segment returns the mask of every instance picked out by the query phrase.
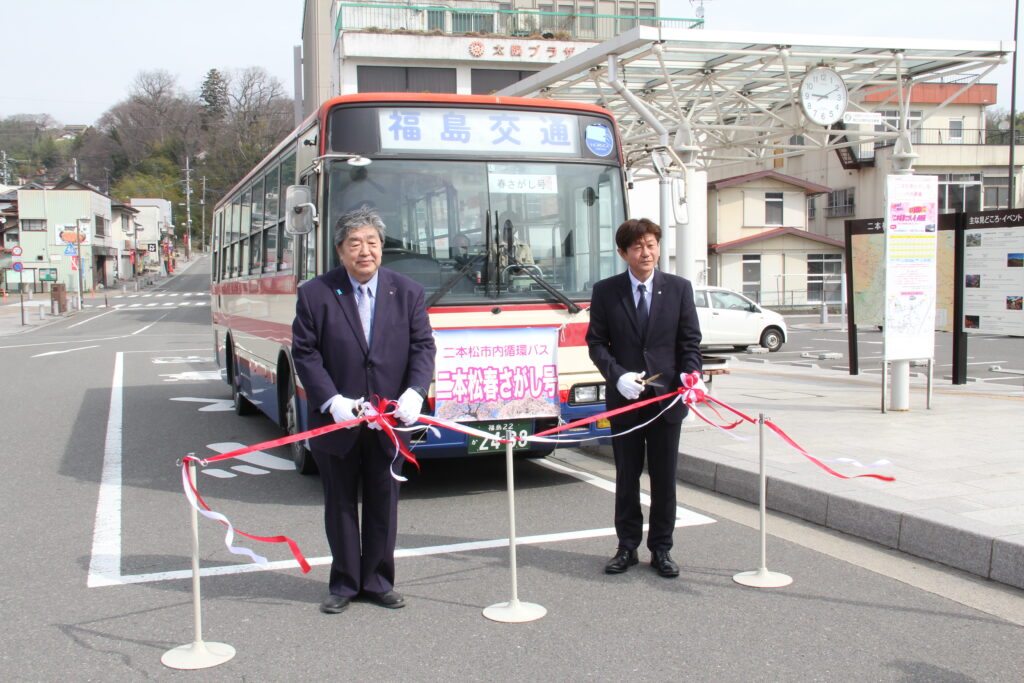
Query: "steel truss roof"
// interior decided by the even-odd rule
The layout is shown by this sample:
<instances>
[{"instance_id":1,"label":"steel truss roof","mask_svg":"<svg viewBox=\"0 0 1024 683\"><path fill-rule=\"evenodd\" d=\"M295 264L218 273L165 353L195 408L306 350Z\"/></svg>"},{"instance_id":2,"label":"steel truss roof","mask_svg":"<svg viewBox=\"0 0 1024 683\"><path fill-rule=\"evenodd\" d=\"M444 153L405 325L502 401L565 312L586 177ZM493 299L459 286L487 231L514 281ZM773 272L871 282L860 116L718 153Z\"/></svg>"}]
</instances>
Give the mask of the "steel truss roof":
<instances>
[{"instance_id":1,"label":"steel truss roof","mask_svg":"<svg viewBox=\"0 0 1024 683\"><path fill-rule=\"evenodd\" d=\"M653 155L658 166L679 172L684 165L703 168L797 155L812 150L828 150L890 140L910 155L909 125L920 126L926 118L908 123L906 114L913 85L924 82L955 82L963 87L939 106L939 110L972 85L980 82L1013 53L1013 41L963 41L703 31L638 26L500 91L498 95L518 95L591 102L610 109L619 123L627 164L645 176L652 166L652 151L662 148L666 153ZM899 125L884 124L884 130L876 133L874 125L822 127L807 120L798 104L798 87L805 72L818 64L834 67L845 80L851 97L848 111L902 110ZM867 94L888 93L882 102L864 102Z\"/></svg>"}]
</instances>

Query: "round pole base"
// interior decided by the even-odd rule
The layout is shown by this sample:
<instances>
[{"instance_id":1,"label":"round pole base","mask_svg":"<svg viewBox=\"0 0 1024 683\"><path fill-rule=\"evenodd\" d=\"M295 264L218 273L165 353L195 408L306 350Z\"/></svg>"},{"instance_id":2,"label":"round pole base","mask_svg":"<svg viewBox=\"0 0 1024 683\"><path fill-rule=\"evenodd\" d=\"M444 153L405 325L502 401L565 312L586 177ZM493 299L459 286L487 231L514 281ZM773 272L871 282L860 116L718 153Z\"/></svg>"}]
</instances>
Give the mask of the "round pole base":
<instances>
[{"instance_id":1,"label":"round pole base","mask_svg":"<svg viewBox=\"0 0 1024 683\"><path fill-rule=\"evenodd\" d=\"M216 642L205 642L200 640L189 644L180 646L165 652L161 659L162 664L170 668L185 670L208 668L222 664L232 659L236 653L235 648L227 644Z\"/></svg>"},{"instance_id":2,"label":"round pole base","mask_svg":"<svg viewBox=\"0 0 1024 683\"><path fill-rule=\"evenodd\" d=\"M545 616L548 611L542 605L514 600L509 602L497 603L488 607L483 610L483 616L493 621L508 623L521 623L537 620Z\"/></svg>"},{"instance_id":3,"label":"round pole base","mask_svg":"<svg viewBox=\"0 0 1024 683\"><path fill-rule=\"evenodd\" d=\"M733 580L740 584L753 587L766 588L784 587L789 585L794 581L791 577L782 573L770 571L765 568L761 568L757 570L744 572L733 575Z\"/></svg>"}]
</instances>

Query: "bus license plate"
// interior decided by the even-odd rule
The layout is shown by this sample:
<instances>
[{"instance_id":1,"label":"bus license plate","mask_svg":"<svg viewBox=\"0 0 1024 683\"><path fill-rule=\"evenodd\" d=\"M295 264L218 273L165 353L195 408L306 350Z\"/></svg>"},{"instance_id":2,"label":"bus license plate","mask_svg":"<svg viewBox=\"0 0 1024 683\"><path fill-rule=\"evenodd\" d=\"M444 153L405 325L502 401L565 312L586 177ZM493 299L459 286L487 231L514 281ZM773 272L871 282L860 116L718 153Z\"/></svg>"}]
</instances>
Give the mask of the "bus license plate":
<instances>
[{"instance_id":1,"label":"bus license plate","mask_svg":"<svg viewBox=\"0 0 1024 683\"><path fill-rule=\"evenodd\" d=\"M524 438L532 433L532 420L519 420L517 421L498 421L492 422L470 423L474 428L503 437L511 430L520 438L513 444L513 451L524 451L530 449L529 442ZM506 444L496 441L468 435L468 454L475 454L505 452Z\"/></svg>"}]
</instances>

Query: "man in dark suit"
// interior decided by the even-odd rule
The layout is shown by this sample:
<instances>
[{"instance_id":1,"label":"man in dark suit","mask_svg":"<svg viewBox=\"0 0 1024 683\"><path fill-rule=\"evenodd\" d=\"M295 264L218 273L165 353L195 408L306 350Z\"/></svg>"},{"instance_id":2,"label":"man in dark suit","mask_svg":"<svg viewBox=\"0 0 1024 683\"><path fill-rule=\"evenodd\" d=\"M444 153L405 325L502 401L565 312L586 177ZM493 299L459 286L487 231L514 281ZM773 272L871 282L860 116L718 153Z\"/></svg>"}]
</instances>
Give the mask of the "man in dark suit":
<instances>
[{"instance_id":1,"label":"man in dark suit","mask_svg":"<svg viewBox=\"0 0 1024 683\"><path fill-rule=\"evenodd\" d=\"M424 289L412 279L380 267L385 227L377 213L365 207L343 214L335 227L334 242L341 265L299 287L292 344L295 369L305 388L309 429L356 418L357 412L373 411L370 397L397 399L396 419L408 425L416 422L433 375L435 345L425 306ZM398 482L390 475L396 448L375 423L366 423L316 437L309 442L322 478L325 502L325 528L332 554L328 596L320 606L322 613L341 613L358 594L387 608L404 607L404 598L394 591L394 558L397 524ZM357 506L360 486L363 516L361 530Z\"/></svg>"},{"instance_id":2,"label":"man in dark suit","mask_svg":"<svg viewBox=\"0 0 1024 683\"><path fill-rule=\"evenodd\" d=\"M647 219L631 219L617 229L616 240L619 255L628 265L627 272L601 280L594 285L587 338L590 356L606 380L606 404L612 410L641 398L649 398L682 386L685 376L698 373L688 381L696 383L694 388L702 391L700 342L701 335L690 281L656 270L660 253L661 227ZM679 402L653 422L628 433L624 433L654 418L664 407L663 401L611 418L612 442L616 471L615 522L619 548L604 569L607 573L620 574L638 562L637 549L642 539L643 519L640 502L640 478L646 457L650 479L651 499L647 545L651 553L651 565L663 577L677 577L680 569L670 556L676 517L676 481L677 455L681 424L689 409ZM643 377L655 378L660 386L643 384Z\"/></svg>"}]
</instances>

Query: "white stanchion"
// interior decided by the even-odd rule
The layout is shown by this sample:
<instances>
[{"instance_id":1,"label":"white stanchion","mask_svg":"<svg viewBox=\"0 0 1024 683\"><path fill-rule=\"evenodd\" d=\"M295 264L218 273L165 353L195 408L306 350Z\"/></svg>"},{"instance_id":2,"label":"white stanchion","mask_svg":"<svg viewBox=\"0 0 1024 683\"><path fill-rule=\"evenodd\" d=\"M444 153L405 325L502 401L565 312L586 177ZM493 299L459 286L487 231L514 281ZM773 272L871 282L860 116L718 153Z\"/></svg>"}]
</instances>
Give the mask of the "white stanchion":
<instances>
[{"instance_id":1,"label":"white stanchion","mask_svg":"<svg viewBox=\"0 0 1024 683\"><path fill-rule=\"evenodd\" d=\"M198 513L195 507L190 505L190 513L192 532L192 573L194 628L194 642L177 647L165 652L161 659L162 663L169 668L193 670L212 667L225 663L234 657L236 652L233 646L217 642L203 642L202 634L198 526ZM194 462L189 461L188 465L189 477L193 488L196 488L196 474Z\"/></svg>"},{"instance_id":2,"label":"white stanchion","mask_svg":"<svg viewBox=\"0 0 1024 683\"><path fill-rule=\"evenodd\" d=\"M533 621L544 617L547 612L546 608L538 604L519 601L517 590L517 571L515 517L513 457L513 449L516 433L510 430L506 435L508 439L506 446L506 460L509 515L509 547L511 582L511 599L507 602L495 604L483 609L483 616L493 621L508 623L520 623Z\"/></svg>"},{"instance_id":3,"label":"white stanchion","mask_svg":"<svg viewBox=\"0 0 1024 683\"><path fill-rule=\"evenodd\" d=\"M734 575L733 580L738 583L752 587L769 588L789 586L794 580L785 574L768 570L766 564L766 476L765 453L765 415L761 413L758 420L759 428L759 478L760 496L759 515L760 537L760 565L757 570L742 572Z\"/></svg>"}]
</instances>

